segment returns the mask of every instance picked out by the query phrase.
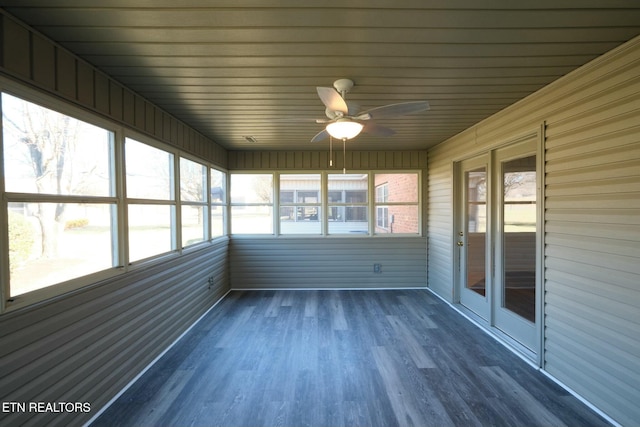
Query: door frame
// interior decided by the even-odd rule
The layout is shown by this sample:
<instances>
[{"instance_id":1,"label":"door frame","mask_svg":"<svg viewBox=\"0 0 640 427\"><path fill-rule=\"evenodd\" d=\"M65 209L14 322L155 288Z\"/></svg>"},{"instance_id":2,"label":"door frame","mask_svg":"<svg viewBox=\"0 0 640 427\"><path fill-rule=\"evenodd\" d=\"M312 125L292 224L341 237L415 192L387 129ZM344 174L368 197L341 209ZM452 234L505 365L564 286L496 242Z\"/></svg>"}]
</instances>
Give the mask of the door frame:
<instances>
[{"instance_id":1,"label":"door frame","mask_svg":"<svg viewBox=\"0 0 640 427\"><path fill-rule=\"evenodd\" d=\"M544 303L545 283L544 272L545 222L544 218L545 206L545 159L546 123L542 122L537 129L502 139L502 143L494 144L481 151L475 151L467 156L453 159L452 169L453 201L453 230L451 243L453 258L453 279L452 300L456 308L500 341L537 367L544 368ZM479 316L471 310L461 304L461 288L464 284L461 274L459 253L457 244L461 221L460 216L463 209L463 196L459 191L462 184L461 167L463 161L488 155L489 160L488 180L493 181L496 175L495 152L499 149L527 141L534 138L536 142L537 199L536 226L536 287L535 340L533 349L528 348L495 326L495 315L493 307L494 303L490 300L490 314L486 320ZM493 287L495 271L495 244L496 234L494 217L496 208L494 190L495 185L491 182L488 189L487 213L488 217L487 232L487 239L489 247L487 273L487 282ZM494 299L494 293L492 289L486 291Z\"/></svg>"}]
</instances>

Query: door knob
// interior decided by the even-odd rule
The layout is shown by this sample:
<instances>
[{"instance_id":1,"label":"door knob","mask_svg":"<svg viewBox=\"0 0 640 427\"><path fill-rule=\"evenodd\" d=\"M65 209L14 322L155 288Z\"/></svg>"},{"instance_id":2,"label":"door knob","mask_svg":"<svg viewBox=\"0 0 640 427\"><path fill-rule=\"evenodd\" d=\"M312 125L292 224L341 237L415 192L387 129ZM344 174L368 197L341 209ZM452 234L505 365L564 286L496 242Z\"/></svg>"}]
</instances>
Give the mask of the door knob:
<instances>
[{"instance_id":1,"label":"door knob","mask_svg":"<svg viewBox=\"0 0 640 427\"><path fill-rule=\"evenodd\" d=\"M462 241L458 241L457 244L457 246L461 247L465 245L464 244Z\"/></svg>"}]
</instances>

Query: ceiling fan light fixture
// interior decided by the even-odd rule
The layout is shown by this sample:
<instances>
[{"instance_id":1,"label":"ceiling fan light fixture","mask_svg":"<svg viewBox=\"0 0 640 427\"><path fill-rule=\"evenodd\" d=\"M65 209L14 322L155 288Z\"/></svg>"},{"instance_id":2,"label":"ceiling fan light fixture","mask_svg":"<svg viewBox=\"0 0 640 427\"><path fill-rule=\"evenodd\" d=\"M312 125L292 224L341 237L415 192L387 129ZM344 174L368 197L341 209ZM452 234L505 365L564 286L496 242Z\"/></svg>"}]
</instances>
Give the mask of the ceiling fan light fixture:
<instances>
[{"instance_id":1,"label":"ceiling fan light fixture","mask_svg":"<svg viewBox=\"0 0 640 427\"><path fill-rule=\"evenodd\" d=\"M337 139L343 140L347 139L351 139L359 135L363 128L363 124L347 119L340 119L336 121L327 125L326 130L331 136Z\"/></svg>"}]
</instances>

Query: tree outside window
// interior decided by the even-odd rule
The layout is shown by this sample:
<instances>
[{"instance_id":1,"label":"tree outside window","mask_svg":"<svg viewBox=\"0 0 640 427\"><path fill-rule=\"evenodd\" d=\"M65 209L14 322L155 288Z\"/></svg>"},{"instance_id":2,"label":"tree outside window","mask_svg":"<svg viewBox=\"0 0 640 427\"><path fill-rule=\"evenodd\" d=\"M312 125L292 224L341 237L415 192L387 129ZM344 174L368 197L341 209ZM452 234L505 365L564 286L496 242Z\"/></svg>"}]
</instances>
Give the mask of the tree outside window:
<instances>
[{"instance_id":1,"label":"tree outside window","mask_svg":"<svg viewBox=\"0 0 640 427\"><path fill-rule=\"evenodd\" d=\"M174 155L166 151L138 141L131 138L125 138L125 163L127 199L129 262L137 261L172 251L177 249L176 234L176 212L174 174Z\"/></svg>"},{"instance_id":2,"label":"tree outside window","mask_svg":"<svg viewBox=\"0 0 640 427\"><path fill-rule=\"evenodd\" d=\"M116 223L113 171L113 132L2 92L3 146L5 185L9 223L10 296L15 296L108 268L116 265L114 234Z\"/></svg>"},{"instance_id":3,"label":"tree outside window","mask_svg":"<svg viewBox=\"0 0 640 427\"><path fill-rule=\"evenodd\" d=\"M197 162L180 157L180 182L182 247L185 247L208 239L208 216L206 211L208 202L207 195L207 168L203 165Z\"/></svg>"},{"instance_id":4,"label":"tree outside window","mask_svg":"<svg viewBox=\"0 0 640 427\"><path fill-rule=\"evenodd\" d=\"M231 210L231 230L232 234L273 234L273 174L252 174L232 173L230 186Z\"/></svg>"}]
</instances>

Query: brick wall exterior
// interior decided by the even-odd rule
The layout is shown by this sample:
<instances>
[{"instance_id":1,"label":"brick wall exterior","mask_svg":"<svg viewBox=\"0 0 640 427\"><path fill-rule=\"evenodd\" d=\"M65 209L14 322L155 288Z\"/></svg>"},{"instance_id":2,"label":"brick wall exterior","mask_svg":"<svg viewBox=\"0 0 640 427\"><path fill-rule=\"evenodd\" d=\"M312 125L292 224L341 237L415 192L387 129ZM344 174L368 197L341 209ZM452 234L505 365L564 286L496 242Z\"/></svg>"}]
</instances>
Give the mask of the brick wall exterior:
<instances>
[{"instance_id":1,"label":"brick wall exterior","mask_svg":"<svg viewBox=\"0 0 640 427\"><path fill-rule=\"evenodd\" d=\"M414 173L409 173L405 174L401 173L395 174L375 174L375 188L387 183L388 189L388 202L417 202L419 196L418 179L418 175ZM384 228L378 227L376 222L375 233L416 233L419 228L419 213L417 205L401 206L393 206L388 206L389 224L389 228Z\"/></svg>"}]
</instances>

